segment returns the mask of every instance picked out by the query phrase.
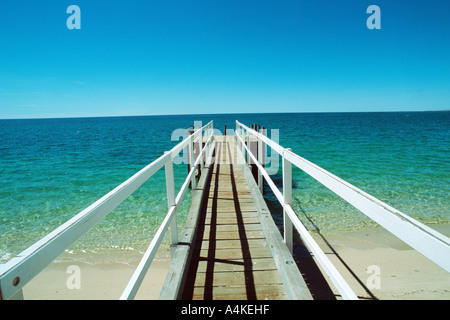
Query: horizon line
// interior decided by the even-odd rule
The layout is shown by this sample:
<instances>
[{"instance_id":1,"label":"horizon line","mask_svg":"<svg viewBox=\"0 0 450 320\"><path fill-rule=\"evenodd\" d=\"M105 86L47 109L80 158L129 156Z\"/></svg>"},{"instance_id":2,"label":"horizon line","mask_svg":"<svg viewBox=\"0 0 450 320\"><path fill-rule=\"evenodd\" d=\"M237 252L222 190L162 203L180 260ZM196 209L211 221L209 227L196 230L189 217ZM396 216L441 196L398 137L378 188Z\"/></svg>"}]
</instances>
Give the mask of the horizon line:
<instances>
[{"instance_id":1,"label":"horizon line","mask_svg":"<svg viewBox=\"0 0 450 320\"><path fill-rule=\"evenodd\" d=\"M200 115L198 116L217 115L232 115L234 114L239 115L262 114L308 114L321 113L325 114L340 113L409 113L432 112L449 112L450 109L444 109L442 110L402 110L380 111L310 111L288 112L241 112L219 113L196 113L174 114L147 114L125 115L98 115L76 116L60 116L24 117L0 118L0 120L24 120L67 119L78 119L101 118L111 118L146 117L154 117L177 116L193 116Z\"/></svg>"}]
</instances>

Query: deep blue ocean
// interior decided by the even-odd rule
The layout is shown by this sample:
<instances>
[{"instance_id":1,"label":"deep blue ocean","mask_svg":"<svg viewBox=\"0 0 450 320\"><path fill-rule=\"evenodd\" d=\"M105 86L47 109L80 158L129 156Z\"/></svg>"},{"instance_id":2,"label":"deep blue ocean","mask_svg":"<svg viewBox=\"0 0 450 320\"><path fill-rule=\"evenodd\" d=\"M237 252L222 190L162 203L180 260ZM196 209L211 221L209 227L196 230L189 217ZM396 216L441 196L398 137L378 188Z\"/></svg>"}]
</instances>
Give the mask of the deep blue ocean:
<instances>
[{"instance_id":1,"label":"deep blue ocean","mask_svg":"<svg viewBox=\"0 0 450 320\"><path fill-rule=\"evenodd\" d=\"M122 117L53 119L0 120L0 263L4 263L88 206L178 143L170 138L175 129L188 129L195 121L214 122L214 127L223 132L224 128L235 129L235 119L249 126L256 123L269 129L278 129L280 144L401 211L426 224L450 223L450 112L393 112L389 113L309 113L198 115ZM80 258L93 262L100 256L107 260L115 260L120 252L125 260L135 254L144 251L167 211L164 170L160 171L95 227L67 250L61 259ZM309 230L319 228L323 232L357 231L376 224L304 173L294 168L293 206ZM189 208L190 195L188 191L178 213L180 231ZM186 165L177 165L175 169L177 189L181 186L187 172ZM280 223L278 205L268 191L265 198L274 212L276 221ZM276 183L281 183L281 169L272 176Z\"/></svg>"}]
</instances>

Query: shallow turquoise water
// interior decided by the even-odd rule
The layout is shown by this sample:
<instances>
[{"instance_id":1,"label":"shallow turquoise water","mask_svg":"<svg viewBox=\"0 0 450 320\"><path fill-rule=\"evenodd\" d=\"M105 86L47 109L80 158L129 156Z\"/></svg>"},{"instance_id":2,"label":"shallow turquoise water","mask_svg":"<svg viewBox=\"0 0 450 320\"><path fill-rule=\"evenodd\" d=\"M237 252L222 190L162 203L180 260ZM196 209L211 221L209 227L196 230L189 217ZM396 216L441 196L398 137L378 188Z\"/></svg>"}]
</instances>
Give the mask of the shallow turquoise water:
<instances>
[{"instance_id":1,"label":"shallow turquoise water","mask_svg":"<svg viewBox=\"0 0 450 320\"><path fill-rule=\"evenodd\" d=\"M450 190L449 183L450 127L450 112L423 112L417 113L242 114L238 115L209 115L19 120L0 120L0 264L8 260L107 193L178 142L170 140L174 129L190 127L197 119L205 124L212 119L217 129L234 128L236 119L247 125L257 123L268 128L279 129L279 142L284 146L403 212L425 223L450 223ZM164 174L161 170L88 233L72 246L67 251L95 255L112 249L121 252L143 252L167 212ZM294 169L293 207L308 228L333 231L356 230L373 225L369 219L301 171ZM177 190L181 185L187 171L185 164L175 167ZM189 207L190 194L188 192L179 213L181 229ZM276 219L280 224L278 205L268 191L265 197L273 211ZM276 173L272 178L280 185L280 174Z\"/></svg>"}]
</instances>

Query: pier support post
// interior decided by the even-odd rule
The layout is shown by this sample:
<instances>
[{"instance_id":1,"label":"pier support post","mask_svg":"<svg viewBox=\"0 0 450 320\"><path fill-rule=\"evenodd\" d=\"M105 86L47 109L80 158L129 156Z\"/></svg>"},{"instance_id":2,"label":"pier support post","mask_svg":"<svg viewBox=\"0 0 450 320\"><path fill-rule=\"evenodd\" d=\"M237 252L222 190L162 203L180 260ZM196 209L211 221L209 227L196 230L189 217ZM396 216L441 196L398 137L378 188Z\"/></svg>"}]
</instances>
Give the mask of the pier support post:
<instances>
[{"instance_id":1,"label":"pier support post","mask_svg":"<svg viewBox=\"0 0 450 320\"><path fill-rule=\"evenodd\" d=\"M189 174L191 167L191 163L192 151L189 146L186 147L187 153L187 173ZM187 138L188 138L193 134L194 130L193 126L191 126L187 131ZM188 187L192 189L192 185L190 183Z\"/></svg>"},{"instance_id":2,"label":"pier support post","mask_svg":"<svg viewBox=\"0 0 450 320\"><path fill-rule=\"evenodd\" d=\"M246 136L247 140L247 149L248 147L247 154L247 164L250 165L250 158L251 160L249 151L250 149L250 134L248 130L246 130L247 138Z\"/></svg>"},{"instance_id":3,"label":"pier support post","mask_svg":"<svg viewBox=\"0 0 450 320\"><path fill-rule=\"evenodd\" d=\"M258 156L257 158L259 163L263 166L264 153L263 152L263 142L262 140L258 138L258 144L257 146ZM263 178L262 173L257 167L258 177L258 186L261 193L262 195L263 193ZM260 131L263 131L261 130L257 129Z\"/></svg>"},{"instance_id":4,"label":"pier support post","mask_svg":"<svg viewBox=\"0 0 450 320\"><path fill-rule=\"evenodd\" d=\"M266 156L266 144L265 142L261 140L261 144L259 147L261 150L261 156L260 160L259 160L262 167L265 168ZM265 195L264 194L264 177L262 177L261 186L260 188L261 194ZM263 127L261 127L261 134L265 136L267 136L267 130Z\"/></svg>"},{"instance_id":5,"label":"pier support post","mask_svg":"<svg viewBox=\"0 0 450 320\"><path fill-rule=\"evenodd\" d=\"M166 190L167 197L168 209L170 210L171 207L176 205L175 202L175 188L174 181L173 162L171 158L165 165ZM178 235L177 218L176 211L170 224L171 240L171 247L170 249L172 255L175 250L175 247L178 243ZM165 154L167 153L169 152L165 152Z\"/></svg>"},{"instance_id":6,"label":"pier support post","mask_svg":"<svg viewBox=\"0 0 450 320\"><path fill-rule=\"evenodd\" d=\"M190 168L194 168L195 161L194 148L194 135L190 135L189 138L190 140L188 146L188 153L190 156L189 158ZM193 191L196 187L196 178L195 171L191 179L191 188Z\"/></svg>"},{"instance_id":7,"label":"pier support post","mask_svg":"<svg viewBox=\"0 0 450 320\"><path fill-rule=\"evenodd\" d=\"M245 139L244 135L244 131L243 127L240 127L240 134L243 142L241 144L241 152L243 156L243 158L242 156L244 162L242 163L245 163L245 145L244 147L245 142L244 139Z\"/></svg>"},{"instance_id":8,"label":"pier support post","mask_svg":"<svg viewBox=\"0 0 450 320\"><path fill-rule=\"evenodd\" d=\"M284 203L292 205L292 164L286 159L284 154L282 155L283 163L282 161L283 183L283 191ZM284 240L291 253L293 252L293 225L289 217L286 212L286 209L283 209L284 233ZM290 149L285 149L290 151L292 149L288 148Z\"/></svg>"}]
</instances>

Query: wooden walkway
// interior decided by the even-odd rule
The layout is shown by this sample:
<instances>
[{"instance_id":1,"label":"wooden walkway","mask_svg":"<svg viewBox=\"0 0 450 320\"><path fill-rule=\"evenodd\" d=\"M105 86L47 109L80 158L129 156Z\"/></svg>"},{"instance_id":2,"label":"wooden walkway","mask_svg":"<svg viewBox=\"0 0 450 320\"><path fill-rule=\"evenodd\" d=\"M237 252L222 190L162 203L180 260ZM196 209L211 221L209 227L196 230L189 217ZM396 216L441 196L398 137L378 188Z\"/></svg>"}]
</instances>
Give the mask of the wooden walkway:
<instances>
[{"instance_id":1,"label":"wooden walkway","mask_svg":"<svg viewBox=\"0 0 450 320\"><path fill-rule=\"evenodd\" d=\"M185 266L186 270L177 270L169 274L168 279L186 271L184 284L178 298L192 300L219 300L223 299L244 300L304 298L309 300L311 297L302 277L282 240L281 236L272 219L248 166L237 163L235 140L234 136L216 137L215 154L215 163L211 165L208 179L205 178L202 201L196 205L201 205L198 216L195 237L190 246L191 250ZM173 270L182 268L183 263L174 259ZM169 280L165 287L174 286Z\"/></svg>"},{"instance_id":2,"label":"wooden walkway","mask_svg":"<svg viewBox=\"0 0 450 320\"><path fill-rule=\"evenodd\" d=\"M280 145L263 134L236 121L236 136L214 136L213 120L206 125L193 131L190 136L182 141L86 208L4 264L0 265L0 299L23 299L23 287L73 243L92 228L162 168L165 172L168 211L122 294L120 300L134 299L164 238L170 229L171 263L159 299L312 299L311 294L288 248L292 248L292 225L320 267L318 271L325 274L343 299L356 300L357 296L302 223L291 205L292 166L300 169L446 271L450 273L450 241L448 237L417 221ZM271 153L282 160L282 181L284 190L280 191L264 168L257 165L267 185L283 208L286 241L286 245L274 221L250 169L241 152L248 151L247 160L260 158L264 151L257 147L270 147ZM189 163L196 168L188 170L188 175L175 195L174 159L186 148L190 154ZM180 233L177 224L177 212L190 184L191 186L191 207L184 227ZM195 174L198 168L201 173L198 182ZM237 149L237 139L242 150ZM261 174L258 179L261 187Z\"/></svg>"}]
</instances>

